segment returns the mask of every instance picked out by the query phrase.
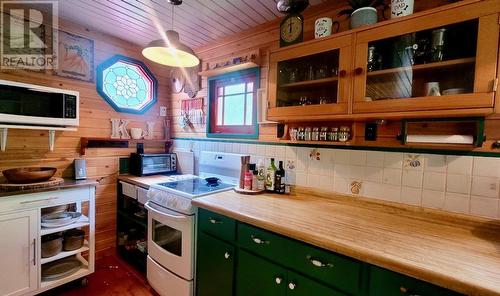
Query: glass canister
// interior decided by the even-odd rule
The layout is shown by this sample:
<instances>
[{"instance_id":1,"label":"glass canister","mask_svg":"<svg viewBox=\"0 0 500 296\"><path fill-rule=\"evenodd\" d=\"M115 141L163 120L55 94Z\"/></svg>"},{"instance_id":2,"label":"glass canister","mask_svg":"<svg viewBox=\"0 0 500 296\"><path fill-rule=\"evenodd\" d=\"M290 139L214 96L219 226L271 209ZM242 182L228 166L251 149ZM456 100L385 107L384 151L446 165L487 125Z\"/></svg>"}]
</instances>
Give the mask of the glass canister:
<instances>
[{"instance_id":1,"label":"glass canister","mask_svg":"<svg viewBox=\"0 0 500 296\"><path fill-rule=\"evenodd\" d=\"M338 141L338 135L339 131L338 127L333 127L332 129L331 127L331 131L328 134L328 141Z\"/></svg>"},{"instance_id":2,"label":"glass canister","mask_svg":"<svg viewBox=\"0 0 500 296\"><path fill-rule=\"evenodd\" d=\"M304 127L298 127L297 130L297 140L299 141L303 141L304 139Z\"/></svg>"},{"instance_id":3,"label":"glass canister","mask_svg":"<svg viewBox=\"0 0 500 296\"><path fill-rule=\"evenodd\" d=\"M312 130L311 139L313 141L319 141L319 133L320 135L319 129L318 127L314 127Z\"/></svg>"},{"instance_id":4,"label":"glass canister","mask_svg":"<svg viewBox=\"0 0 500 296\"><path fill-rule=\"evenodd\" d=\"M328 139L328 127L321 127L319 138L320 141L327 141Z\"/></svg>"},{"instance_id":5,"label":"glass canister","mask_svg":"<svg viewBox=\"0 0 500 296\"><path fill-rule=\"evenodd\" d=\"M346 142L350 139L351 133L351 128L347 126L342 126L339 128L338 139L338 140L342 142Z\"/></svg>"},{"instance_id":6,"label":"glass canister","mask_svg":"<svg viewBox=\"0 0 500 296\"><path fill-rule=\"evenodd\" d=\"M304 130L304 140L307 141L311 141L312 133L312 128L310 127L306 127Z\"/></svg>"},{"instance_id":7,"label":"glass canister","mask_svg":"<svg viewBox=\"0 0 500 296\"><path fill-rule=\"evenodd\" d=\"M290 139L293 141L297 141L298 135L298 128L291 128L290 131Z\"/></svg>"}]
</instances>

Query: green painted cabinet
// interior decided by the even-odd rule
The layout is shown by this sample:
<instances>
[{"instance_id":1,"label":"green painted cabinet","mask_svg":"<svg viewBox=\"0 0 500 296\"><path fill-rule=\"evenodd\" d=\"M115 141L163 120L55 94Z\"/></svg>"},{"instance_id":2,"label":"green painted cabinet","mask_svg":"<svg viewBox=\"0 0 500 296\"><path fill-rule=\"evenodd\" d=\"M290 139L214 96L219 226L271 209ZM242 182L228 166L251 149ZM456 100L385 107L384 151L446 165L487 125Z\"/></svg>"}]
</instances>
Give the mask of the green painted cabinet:
<instances>
[{"instance_id":1,"label":"green painted cabinet","mask_svg":"<svg viewBox=\"0 0 500 296\"><path fill-rule=\"evenodd\" d=\"M232 296L233 292L235 255L235 247L232 245L202 232L198 233L198 245L197 249L199 250L197 258L197 295L202 296Z\"/></svg>"},{"instance_id":2,"label":"green painted cabinet","mask_svg":"<svg viewBox=\"0 0 500 296\"><path fill-rule=\"evenodd\" d=\"M243 250L238 253L238 259L236 287L236 295L241 296L309 296L313 295L332 296L340 296L344 295L331 288L326 286L306 277Z\"/></svg>"},{"instance_id":3,"label":"green painted cabinet","mask_svg":"<svg viewBox=\"0 0 500 296\"><path fill-rule=\"evenodd\" d=\"M197 275L197 296L316 296L358 296L406 296L410 295L441 296L455 296L459 294L413 278L378 267L295 240L232 219L203 209L199 209L198 222Z\"/></svg>"}]
</instances>

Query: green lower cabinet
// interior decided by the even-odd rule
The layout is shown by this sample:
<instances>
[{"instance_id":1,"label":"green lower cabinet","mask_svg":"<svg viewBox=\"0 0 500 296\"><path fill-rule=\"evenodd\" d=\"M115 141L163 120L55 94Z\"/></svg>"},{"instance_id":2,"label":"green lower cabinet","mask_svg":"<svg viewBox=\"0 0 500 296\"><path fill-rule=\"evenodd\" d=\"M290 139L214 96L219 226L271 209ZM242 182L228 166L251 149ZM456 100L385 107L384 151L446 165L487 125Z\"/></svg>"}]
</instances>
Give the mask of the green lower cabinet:
<instances>
[{"instance_id":1,"label":"green lower cabinet","mask_svg":"<svg viewBox=\"0 0 500 296\"><path fill-rule=\"evenodd\" d=\"M412 295L433 296L458 296L459 294L454 292L410 277L381 268L374 266L370 266L369 291L369 296L408 296Z\"/></svg>"},{"instance_id":2,"label":"green lower cabinet","mask_svg":"<svg viewBox=\"0 0 500 296\"><path fill-rule=\"evenodd\" d=\"M238 255L236 287L236 296L312 296L316 295L321 296L340 296L344 295L331 288L289 270L245 251L241 250Z\"/></svg>"},{"instance_id":3,"label":"green lower cabinet","mask_svg":"<svg viewBox=\"0 0 500 296\"><path fill-rule=\"evenodd\" d=\"M236 296L282 296L286 295L286 269L254 255L242 250L240 250L238 254L238 262L236 270Z\"/></svg>"},{"instance_id":4,"label":"green lower cabinet","mask_svg":"<svg viewBox=\"0 0 500 296\"><path fill-rule=\"evenodd\" d=\"M202 232L198 233L197 260L197 296L231 296L233 295L235 247L231 245Z\"/></svg>"},{"instance_id":5,"label":"green lower cabinet","mask_svg":"<svg viewBox=\"0 0 500 296\"><path fill-rule=\"evenodd\" d=\"M331 288L310 279L288 270L287 285L288 290L286 296L311 296L313 295L324 296L332 295L330 296L341 296L345 295Z\"/></svg>"}]
</instances>

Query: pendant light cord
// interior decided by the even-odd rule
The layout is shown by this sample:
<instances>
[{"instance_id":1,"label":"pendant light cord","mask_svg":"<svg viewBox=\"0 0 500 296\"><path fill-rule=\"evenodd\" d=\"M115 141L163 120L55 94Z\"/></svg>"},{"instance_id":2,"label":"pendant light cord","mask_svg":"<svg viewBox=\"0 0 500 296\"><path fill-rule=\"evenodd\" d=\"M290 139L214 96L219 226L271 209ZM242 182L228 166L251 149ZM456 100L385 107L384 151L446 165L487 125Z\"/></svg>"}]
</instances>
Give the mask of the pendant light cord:
<instances>
[{"instance_id":1,"label":"pendant light cord","mask_svg":"<svg viewBox=\"0 0 500 296\"><path fill-rule=\"evenodd\" d=\"M171 4L172 8L171 9L171 27L173 31L174 29L174 6L175 5Z\"/></svg>"}]
</instances>

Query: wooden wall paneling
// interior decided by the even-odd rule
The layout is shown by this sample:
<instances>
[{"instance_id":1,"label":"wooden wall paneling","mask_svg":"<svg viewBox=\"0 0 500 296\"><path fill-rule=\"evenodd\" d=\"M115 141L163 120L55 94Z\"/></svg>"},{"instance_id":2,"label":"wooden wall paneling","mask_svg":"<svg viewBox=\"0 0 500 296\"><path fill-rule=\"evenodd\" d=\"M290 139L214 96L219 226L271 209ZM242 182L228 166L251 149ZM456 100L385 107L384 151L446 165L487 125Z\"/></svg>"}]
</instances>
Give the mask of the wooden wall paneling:
<instances>
[{"instance_id":1,"label":"wooden wall paneling","mask_svg":"<svg viewBox=\"0 0 500 296\"><path fill-rule=\"evenodd\" d=\"M0 79L10 80L60 88L75 90L80 92L80 125L77 132L56 132L55 148L52 152L48 150L48 138L47 131L22 130L13 130L9 131L7 150L0 154L0 170L16 167L33 166L52 166L58 168L57 175L69 178L73 177L73 160L79 157L80 137L109 137L111 131L109 119L117 117L131 120L129 127L139 127L146 128L146 121L156 121L154 137L161 138L163 134L163 118L159 118L159 105L169 106L170 89L168 83L168 69L149 62L144 61L155 75L159 83L159 90L158 103L143 115L136 115L116 112L96 93L95 84L52 75L51 71L40 72L17 70L0 71ZM99 184L96 189L96 251L98 257L112 252L115 244L116 216L116 186L119 158L128 156L131 152L135 151L135 146L127 149L89 149L83 158L87 160L87 174L89 178L95 178L99 180ZM83 26L61 19L59 29L94 40L95 52L95 66L115 54L120 54L142 60L141 47L109 35L89 29ZM160 152L164 149L161 144L147 145L145 151Z\"/></svg>"}]
</instances>

